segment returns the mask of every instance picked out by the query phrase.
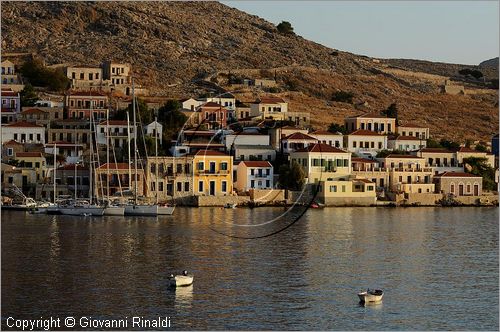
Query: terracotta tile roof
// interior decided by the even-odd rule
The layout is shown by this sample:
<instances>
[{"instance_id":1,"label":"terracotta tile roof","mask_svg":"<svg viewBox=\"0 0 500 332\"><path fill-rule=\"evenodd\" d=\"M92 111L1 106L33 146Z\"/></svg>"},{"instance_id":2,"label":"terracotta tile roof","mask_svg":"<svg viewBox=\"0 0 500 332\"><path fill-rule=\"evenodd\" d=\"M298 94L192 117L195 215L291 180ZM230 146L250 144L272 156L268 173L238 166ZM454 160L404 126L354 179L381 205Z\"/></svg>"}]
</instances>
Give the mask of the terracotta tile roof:
<instances>
[{"instance_id":1,"label":"terracotta tile roof","mask_svg":"<svg viewBox=\"0 0 500 332\"><path fill-rule=\"evenodd\" d=\"M213 102L208 102L203 104L199 107L203 109L204 108L220 108L224 109L225 108L221 105L217 103Z\"/></svg>"},{"instance_id":2,"label":"terracotta tile roof","mask_svg":"<svg viewBox=\"0 0 500 332\"><path fill-rule=\"evenodd\" d=\"M315 143L305 148L297 150L296 152L314 152L331 153L329 152L338 153L350 153L348 152L338 148L333 147L329 145L321 143Z\"/></svg>"},{"instance_id":3,"label":"terracotta tile roof","mask_svg":"<svg viewBox=\"0 0 500 332\"><path fill-rule=\"evenodd\" d=\"M43 128L43 126L34 124L35 123L24 122L26 121L21 121L19 122L11 123L4 126L11 127L38 127Z\"/></svg>"},{"instance_id":4,"label":"terracotta tile roof","mask_svg":"<svg viewBox=\"0 0 500 332\"><path fill-rule=\"evenodd\" d=\"M112 163L108 164L106 163L104 164L99 166L97 169L102 169L107 170L108 168L111 170L120 170L129 169L129 164L127 163Z\"/></svg>"},{"instance_id":5,"label":"terracotta tile roof","mask_svg":"<svg viewBox=\"0 0 500 332\"><path fill-rule=\"evenodd\" d=\"M407 140L416 141L414 140L421 141L425 141L425 139L421 139L417 137L411 136L398 136L393 138L395 140Z\"/></svg>"},{"instance_id":6,"label":"terracotta tile roof","mask_svg":"<svg viewBox=\"0 0 500 332\"><path fill-rule=\"evenodd\" d=\"M19 157L21 158L26 157L42 157L42 153L40 152L18 152L20 153L16 153L16 158Z\"/></svg>"},{"instance_id":7,"label":"terracotta tile roof","mask_svg":"<svg viewBox=\"0 0 500 332\"><path fill-rule=\"evenodd\" d=\"M468 153L477 153L482 154L486 152L483 152L479 151L466 147L460 147L457 151L457 152Z\"/></svg>"},{"instance_id":8,"label":"terracotta tile roof","mask_svg":"<svg viewBox=\"0 0 500 332\"><path fill-rule=\"evenodd\" d=\"M228 155L219 151L209 150L198 150L195 155L197 156L201 155L210 156L228 156Z\"/></svg>"},{"instance_id":9,"label":"terracotta tile roof","mask_svg":"<svg viewBox=\"0 0 500 332\"><path fill-rule=\"evenodd\" d=\"M32 109L28 109L21 112L21 114L30 114L43 113L47 113L49 112L36 108L30 108Z\"/></svg>"},{"instance_id":10,"label":"terracotta tile roof","mask_svg":"<svg viewBox=\"0 0 500 332\"><path fill-rule=\"evenodd\" d=\"M19 94L11 90L10 91L8 90L4 90L2 89L0 93L0 94L2 97L5 96L10 96L15 97L19 95Z\"/></svg>"},{"instance_id":11,"label":"terracotta tile roof","mask_svg":"<svg viewBox=\"0 0 500 332\"><path fill-rule=\"evenodd\" d=\"M373 160L365 158L361 158L355 157L356 158L351 158L351 162L366 163L377 163L377 161L375 160Z\"/></svg>"},{"instance_id":12,"label":"terracotta tile roof","mask_svg":"<svg viewBox=\"0 0 500 332\"><path fill-rule=\"evenodd\" d=\"M306 134L301 133L299 132L295 132L297 133L293 133L284 138L285 139L287 140L290 139L309 140L317 141L317 139Z\"/></svg>"},{"instance_id":13,"label":"terracotta tile roof","mask_svg":"<svg viewBox=\"0 0 500 332\"><path fill-rule=\"evenodd\" d=\"M5 145L23 145L23 144L18 142L14 140L10 140L2 144Z\"/></svg>"},{"instance_id":14,"label":"terracotta tile roof","mask_svg":"<svg viewBox=\"0 0 500 332\"><path fill-rule=\"evenodd\" d=\"M359 129L347 135L360 136L385 136L376 132L363 129Z\"/></svg>"},{"instance_id":15,"label":"terracotta tile roof","mask_svg":"<svg viewBox=\"0 0 500 332\"><path fill-rule=\"evenodd\" d=\"M343 135L340 133L334 133L327 131L315 131L311 133L308 134L313 135L327 135L336 136Z\"/></svg>"},{"instance_id":16,"label":"terracotta tile roof","mask_svg":"<svg viewBox=\"0 0 500 332\"><path fill-rule=\"evenodd\" d=\"M15 113L16 110L12 108L13 109L9 108L1 108L1 112L4 113Z\"/></svg>"},{"instance_id":17,"label":"terracotta tile roof","mask_svg":"<svg viewBox=\"0 0 500 332\"><path fill-rule=\"evenodd\" d=\"M434 176L437 177L470 177L481 178L481 176L468 173L460 172L444 172L444 173Z\"/></svg>"},{"instance_id":18,"label":"terracotta tile roof","mask_svg":"<svg viewBox=\"0 0 500 332\"><path fill-rule=\"evenodd\" d=\"M419 150L420 152L433 153L452 153L454 152L445 148L424 148Z\"/></svg>"},{"instance_id":19,"label":"terracotta tile roof","mask_svg":"<svg viewBox=\"0 0 500 332\"><path fill-rule=\"evenodd\" d=\"M357 178L352 180L355 182L359 182L368 183L373 183L373 182L367 179L363 179Z\"/></svg>"},{"instance_id":20,"label":"terracotta tile roof","mask_svg":"<svg viewBox=\"0 0 500 332\"><path fill-rule=\"evenodd\" d=\"M241 164L245 164L248 167L272 167L272 165L267 161L242 161Z\"/></svg>"},{"instance_id":21,"label":"terracotta tile roof","mask_svg":"<svg viewBox=\"0 0 500 332\"><path fill-rule=\"evenodd\" d=\"M424 159L424 158L413 155L408 155L394 154L390 154L383 159L392 159L390 158L399 159Z\"/></svg>"}]
</instances>

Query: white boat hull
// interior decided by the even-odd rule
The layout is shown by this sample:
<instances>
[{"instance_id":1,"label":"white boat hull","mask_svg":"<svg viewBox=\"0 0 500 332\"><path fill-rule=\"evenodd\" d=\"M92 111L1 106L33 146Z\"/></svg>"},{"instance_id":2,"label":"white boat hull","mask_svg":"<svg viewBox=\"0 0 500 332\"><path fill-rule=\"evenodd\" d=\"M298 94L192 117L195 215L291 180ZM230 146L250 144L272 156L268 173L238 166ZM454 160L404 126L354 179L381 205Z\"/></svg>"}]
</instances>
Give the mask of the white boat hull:
<instances>
[{"instance_id":1,"label":"white boat hull","mask_svg":"<svg viewBox=\"0 0 500 332\"><path fill-rule=\"evenodd\" d=\"M175 209L175 206L159 206L158 209L158 215L172 215Z\"/></svg>"},{"instance_id":2,"label":"white boat hull","mask_svg":"<svg viewBox=\"0 0 500 332\"><path fill-rule=\"evenodd\" d=\"M192 275L186 275L188 276L181 275L177 275L174 277L169 279L170 286L173 287L184 287L192 285L194 280L194 276Z\"/></svg>"},{"instance_id":3,"label":"white boat hull","mask_svg":"<svg viewBox=\"0 0 500 332\"><path fill-rule=\"evenodd\" d=\"M366 303L377 303L382 301L383 297L383 293L380 295L376 295L365 292L358 293L358 295L361 302Z\"/></svg>"},{"instance_id":4,"label":"white boat hull","mask_svg":"<svg viewBox=\"0 0 500 332\"><path fill-rule=\"evenodd\" d=\"M115 206L109 206L104 209L104 215L119 216L123 216L125 213L125 207Z\"/></svg>"},{"instance_id":5,"label":"white boat hull","mask_svg":"<svg viewBox=\"0 0 500 332\"><path fill-rule=\"evenodd\" d=\"M60 214L60 208L57 206L49 206L51 207L47 207L46 212L48 214Z\"/></svg>"},{"instance_id":6,"label":"white boat hull","mask_svg":"<svg viewBox=\"0 0 500 332\"><path fill-rule=\"evenodd\" d=\"M158 215L158 206L156 205L126 205L125 208L125 215L144 216L154 216Z\"/></svg>"},{"instance_id":7,"label":"white boat hull","mask_svg":"<svg viewBox=\"0 0 500 332\"><path fill-rule=\"evenodd\" d=\"M61 214L65 215L80 216L103 216L104 212L104 208L100 207L61 207L59 210Z\"/></svg>"}]
</instances>

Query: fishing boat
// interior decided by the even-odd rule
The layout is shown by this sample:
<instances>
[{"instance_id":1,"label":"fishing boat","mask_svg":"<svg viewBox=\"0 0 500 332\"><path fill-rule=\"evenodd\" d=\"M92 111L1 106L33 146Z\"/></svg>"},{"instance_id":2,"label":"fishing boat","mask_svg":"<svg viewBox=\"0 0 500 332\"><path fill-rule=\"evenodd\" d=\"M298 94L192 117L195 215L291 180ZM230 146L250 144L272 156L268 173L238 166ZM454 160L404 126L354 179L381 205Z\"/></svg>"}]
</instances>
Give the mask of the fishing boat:
<instances>
[{"instance_id":1,"label":"fishing boat","mask_svg":"<svg viewBox=\"0 0 500 332\"><path fill-rule=\"evenodd\" d=\"M181 275L175 275L171 274L168 279L169 281L169 286L172 287L184 287L192 285L194 280L194 276L186 271L183 271Z\"/></svg>"},{"instance_id":2,"label":"fishing boat","mask_svg":"<svg viewBox=\"0 0 500 332\"><path fill-rule=\"evenodd\" d=\"M383 297L384 294L382 290L377 289L373 290L367 289L367 291L363 291L357 294L359 298L361 303L378 303L382 301Z\"/></svg>"}]
</instances>

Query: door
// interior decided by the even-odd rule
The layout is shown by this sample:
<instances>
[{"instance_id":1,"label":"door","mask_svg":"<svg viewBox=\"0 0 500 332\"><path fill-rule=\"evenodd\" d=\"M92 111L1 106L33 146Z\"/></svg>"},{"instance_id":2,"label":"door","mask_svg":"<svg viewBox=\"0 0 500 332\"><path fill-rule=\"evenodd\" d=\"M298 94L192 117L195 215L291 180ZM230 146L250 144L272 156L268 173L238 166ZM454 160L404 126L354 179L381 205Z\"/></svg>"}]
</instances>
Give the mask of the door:
<instances>
[{"instance_id":1,"label":"door","mask_svg":"<svg viewBox=\"0 0 500 332\"><path fill-rule=\"evenodd\" d=\"M465 185L461 184L459 186L459 196L463 196L464 192L464 186Z\"/></svg>"},{"instance_id":2,"label":"door","mask_svg":"<svg viewBox=\"0 0 500 332\"><path fill-rule=\"evenodd\" d=\"M215 181L210 181L209 194L209 195L214 196L215 194Z\"/></svg>"},{"instance_id":3,"label":"door","mask_svg":"<svg viewBox=\"0 0 500 332\"><path fill-rule=\"evenodd\" d=\"M479 187L476 183L474 186L474 196L479 196Z\"/></svg>"},{"instance_id":4,"label":"door","mask_svg":"<svg viewBox=\"0 0 500 332\"><path fill-rule=\"evenodd\" d=\"M210 173L215 173L215 162L210 162Z\"/></svg>"}]
</instances>

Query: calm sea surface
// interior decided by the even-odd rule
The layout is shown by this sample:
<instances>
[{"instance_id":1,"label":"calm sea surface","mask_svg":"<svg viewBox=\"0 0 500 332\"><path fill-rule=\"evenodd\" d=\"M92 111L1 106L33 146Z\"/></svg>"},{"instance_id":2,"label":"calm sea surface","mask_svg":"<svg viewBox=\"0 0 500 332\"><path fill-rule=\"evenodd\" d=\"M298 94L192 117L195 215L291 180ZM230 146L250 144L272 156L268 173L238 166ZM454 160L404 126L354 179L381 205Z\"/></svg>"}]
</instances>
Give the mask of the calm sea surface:
<instances>
[{"instance_id":1,"label":"calm sea surface","mask_svg":"<svg viewBox=\"0 0 500 332\"><path fill-rule=\"evenodd\" d=\"M294 223L302 211L285 212L283 208L229 209L209 208L177 208L174 215L156 218L146 217L81 217L30 215L23 212L2 212L1 229L2 286L1 291L2 328L7 317L24 318L82 316L105 319L139 316L151 319L169 315L173 329L249 329L406 330L495 330L499 329L498 208L334 208L308 211ZM193 287L171 291L167 286L168 273L187 269L196 276ZM364 307L358 304L356 293L366 287L385 289L384 304ZM272 236L255 239L240 239L220 234L242 237L264 236L287 226L285 230Z\"/></svg>"}]
</instances>

